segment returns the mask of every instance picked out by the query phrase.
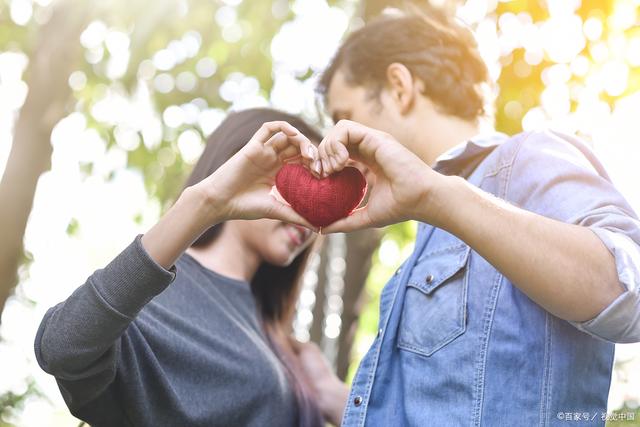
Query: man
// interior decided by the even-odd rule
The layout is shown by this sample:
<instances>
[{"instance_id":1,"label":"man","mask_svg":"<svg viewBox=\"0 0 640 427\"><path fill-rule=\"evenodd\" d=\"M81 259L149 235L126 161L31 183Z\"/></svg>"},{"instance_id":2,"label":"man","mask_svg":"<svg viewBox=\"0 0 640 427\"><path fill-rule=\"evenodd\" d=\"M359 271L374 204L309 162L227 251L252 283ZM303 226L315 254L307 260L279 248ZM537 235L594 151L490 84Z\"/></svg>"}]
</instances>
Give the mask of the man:
<instances>
[{"instance_id":1,"label":"man","mask_svg":"<svg viewBox=\"0 0 640 427\"><path fill-rule=\"evenodd\" d=\"M375 425L457 426L461 425L510 426L585 425L604 425L615 343L640 341L640 221L591 152L577 139L550 131L530 132L510 137L500 134L479 134L479 122L485 111L481 87L488 82L487 70L468 30L451 21L420 16L396 16L377 19L349 36L320 80L327 107L336 124L319 146L323 175L342 169L350 157L365 163L376 176L367 206L322 231L326 233L382 226L406 220L420 221L414 252L381 291L379 333L361 363L348 393L335 379L317 382L323 407L333 421L348 426ZM321 377L326 370L318 367L313 349L306 348L312 376Z\"/></svg>"}]
</instances>

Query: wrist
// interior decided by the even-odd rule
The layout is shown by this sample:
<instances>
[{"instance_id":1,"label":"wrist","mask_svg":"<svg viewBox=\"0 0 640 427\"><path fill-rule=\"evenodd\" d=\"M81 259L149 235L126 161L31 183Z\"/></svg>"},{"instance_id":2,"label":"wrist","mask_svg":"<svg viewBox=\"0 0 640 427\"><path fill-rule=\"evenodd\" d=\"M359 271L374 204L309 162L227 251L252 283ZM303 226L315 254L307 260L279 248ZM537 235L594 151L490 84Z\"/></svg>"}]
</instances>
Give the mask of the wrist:
<instances>
[{"instance_id":1,"label":"wrist","mask_svg":"<svg viewBox=\"0 0 640 427\"><path fill-rule=\"evenodd\" d=\"M197 189L190 187L183 191L179 198L154 226L147 231L142 238L142 243L149 256L165 269L169 269L191 244L205 231L212 225L220 221L219 217L211 211L202 192Z\"/></svg>"},{"instance_id":2,"label":"wrist","mask_svg":"<svg viewBox=\"0 0 640 427\"><path fill-rule=\"evenodd\" d=\"M419 209L415 219L430 224L436 227L448 230L453 217L452 210L456 208L456 204L455 197L465 191L466 181L461 177L454 175L449 176L433 171L432 176L419 181L423 183L421 201L418 205Z\"/></svg>"},{"instance_id":3,"label":"wrist","mask_svg":"<svg viewBox=\"0 0 640 427\"><path fill-rule=\"evenodd\" d=\"M211 226L226 220L225 214L223 210L224 204L216 194L209 188L207 188L199 183L185 189L175 204L180 206L182 211L189 212L193 222L195 224L204 231Z\"/></svg>"}]
</instances>

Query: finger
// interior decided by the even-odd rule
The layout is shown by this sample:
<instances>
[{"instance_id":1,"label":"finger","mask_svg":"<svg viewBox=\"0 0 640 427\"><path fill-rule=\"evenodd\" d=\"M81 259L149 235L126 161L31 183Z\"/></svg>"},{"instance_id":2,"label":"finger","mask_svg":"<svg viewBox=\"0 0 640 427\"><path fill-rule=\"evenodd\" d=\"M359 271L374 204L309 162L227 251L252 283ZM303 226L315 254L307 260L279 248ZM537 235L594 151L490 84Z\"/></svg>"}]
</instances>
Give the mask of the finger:
<instances>
[{"instance_id":1,"label":"finger","mask_svg":"<svg viewBox=\"0 0 640 427\"><path fill-rule=\"evenodd\" d=\"M332 142L336 142L345 146L350 154L354 154L359 153L365 162L369 163L375 161L375 153L379 148L385 138L383 133L377 130L365 126L359 123L347 120L341 120L332 129L330 133Z\"/></svg>"},{"instance_id":2,"label":"finger","mask_svg":"<svg viewBox=\"0 0 640 427\"><path fill-rule=\"evenodd\" d=\"M349 152L345 146L341 144L337 144L336 147L336 152L335 157L337 157L340 162L344 164L344 166L348 165L350 158Z\"/></svg>"},{"instance_id":3,"label":"finger","mask_svg":"<svg viewBox=\"0 0 640 427\"><path fill-rule=\"evenodd\" d=\"M291 145L284 150L278 153L278 156L282 162L291 162L297 160L298 163L303 163L307 166L312 166L314 161L307 158L303 157L296 147Z\"/></svg>"},{"instance_id":4,"label":"finger","mask_svg":"<svg viewBox=\"0 0 640 427\"><path fill-rule=\"evenodd\" d=\"M335 155L335 149L334 144L332 139L328 139L325 145L325 150L327 154L327 156L331 156Z\"/></svg>"},{"instance_id":5,"label":"finger","mask_svg":"<svg viewBox=\"0 0 640 427\"><path fill-rule=\"evenodd\" d=\"M290 136L288 142L293 145L298 147L301 154L304 158L309 160L310 162L318 159L318 153L317 148L305 135L300 134L295 136Z\"/></svg>"},{"instance_id":6,"label":"finger","mask_svg":"<svg viewBox=\"0 0 640 427\"><path fill-rule=\"evenodd\" d=\"M333 128L326 136L320 146L319 151L320 158L323 163L323 170L326 175L342 170L346 164L349 157L349 152L343 143L336 140L335 130ZM324 170L324 165L328 166L325 172Z\"/></svg>"},{"instance_id":7,"label":"finger","mask_svg":"<svg viewBox=\"0 0 640 427\"><path fill-rule=\"evenodd\" d=\"M308 138L300 133L296 135L289 135L282 131L279 131L268 139L265 144L273 147L275 151L279 154L284 151L293 148L297 151L304 157L310 160L315 160L317 157L317 148L312 144Z\"/></svg>"},{"instance_id":8,"label":"finger","mask_svg":"<svg viewBox=\"0 0 640 427\"><path fill-rule=\"evenodd\" d=\"M317 152L316 147L312 144L308 138L301 133L292 125L285 121L274 121L270 122L265 122L255 134L252 138L263 144L270 143L276 151L280 151L284 149L290 144L297 146L300 150L302 155L311 159L317 158ZM287 138L283 139L279 138L271 141L272 135L282 132Z\"/></svg>"},{"instance_id":9,"label":"finger","mask_svg":"<svg viewBox=\"0 0 640 427\"><path fill-rule=\"evenodd\" d=\"M349 154L345 146L339 143L334 142L329 144L333 149L332 153L333 153L330 157L330 161L332 165L334 172L340 171L346 166L349 159Z\"/></svg>"},{"instance_id":10,"label":"finger","mask_svg":"<svg viewBox=\"0 0 640 427\"><path fill-rule=\"evenodd\" d=\"M348 161L344 163L346 167L350 161L354 161L359 163L362 167L367 169L375 173L381 173L381 168L376 162L376 161L366 157L356 150L349 152L347 150Z\"/></svg>"},{"instance_id":11,"label":"finger","mask_svg":"<svg viewBox=\"0 0 640 427\"><path fill-rule=\"evenodd\" d=\"M276 201L277 201L285 205L290 206L290 205L282 196L275 185L273 185L270 191L269 195L276 199Z\"/></svg>"},{"instance_id":12,"label":"finger","mask_svg":"<svg viewBox=\"0 0 640 427\"><path fill-rule=\"evenodd\" d=\"M322 175L322 164L320 160L318 159L313 162L312 169L316 176L316 177L320 178Z\"/></svg>"},{"instance_id":13,"label":"finger","mask_svg":"<svg viewBox=\"0 0 640 427\"><path fill-rule=\"evenodd\" d=\"M278 131L278 132L269 137L269 139L265 142L263 146L272 147L277 154L289 145L287 141L288 137L283 131Z\"/></svg>"},{"instance_id":14,"label":"finger","mask_svg":"<svg viewBox=\"0 0 640 427\"><path fill-rule=\"evenodd\" d=\"M265 144L265 146L271 146L282 163L301 163L317 177L320 177L320 164L316 159L319 157L317 153L317 147L310 142L305 136L301 134L292 137L281 131L270 137ZM304 155L305 150L298 147L307 147L306 151L307 155Z\"/></svg>"},{"instance_id":15,"label":"finger","mask_svg":"<svg viewBox=\"0 0 640 427\"><path fill-rule=\"evenodd\" d=\"M331 132L329 132L323 139L320 143L318 147L318 152L319 158L320 160L324 160L328 158L327 145L328 147Z\"/></svg>"},{"instance_id":16,"label":"finger","mask_svg":"<svg viewBox=\"0 0 640 427\"><path fill-rule=\"evenodd\" d=\"M322 169L325 170L326 177L334 173L334 167L332 163L331 164L331 159L330 157L325 160L326 165L327 165L326 169Z\"/></svg>"},{"instance_id":17,"label":"finger","mask_svg":"<svg viewBox=\"0 0 640 427\"><path fill-rule=\"evenodd\" d=\"M309 229L317 233L317 228L311 224L304 218L296 212L289 206L277 201L274 196L272 200L270 208L265 216L268 218L280 220L288 223L300 225Z\"/></svg>"},{"instance_id":18,"label":"finger","mask_svg":"<svg viewBox=\"0 0 640 427\"><path fill-rule=\"evenodd\" d=\"M282 162L289 162L298 159L302 162L309 163L309 161L303 158L297 148L298 147L291 146L277 154Z\"/></svg>"},{"instance_id":19,"label":"finger","mask_svg":"<svg viewBox=\"0 0 640 427\"><path fill-rule=\"evenodd\" d=\"M331 173L333 173L339 170L338 168L338 164L334 155L329 157L329 162L331 166Z\"/></svg>"},{"instance_id":20,"label":"finger","mask_svg":"<svg viewBox=\"0 0 640 427\"><path fill-rule=\"evenodd\" d=\"M293 136L298 134L300 132L298 130L286 121L273 121L269 122L265 122L258 130L251 139L254 139L262 144L266 143L271 137L273 135L278 132L282 132L289 136Z\"/></svg>"},{"instance_id":21,"label":"finger","mask_svg":"<svg viewBox=\"0 0 640 427\"><path fill-rule=\"evenodd\" d=\"M288 136L282 132L279 132L275 134L265 143L265 147L269 147L273 148L274 152L281 162L294 162L295 160L302 159L302 157L297 147L288 143Z\"/></svg>"},{"instance_id":22,"label":"finger","mask_svg":"<svg viewBox=\"0 0 640 427\"><path fill-rule=\"evenodd\" d=\"M326 136L320 143L317 148L318 152L319 159L325 158L326 156Z\"/></svg>"},{"instance_id":23,"label":"finger","mask_svg":"<svg viewBox=\"0 0 640 427\"><path fill-rule=\"evenodd\" d=\"M367 206L355 210L352 214L333 223L326 227L323 227L320 232L322 234L328 234L338 232L348 232L362 229L364 228L375 227L368 214Z\"/></svg>"},{"instance_id":24,"label":"finger","mask_svg":"<svg viewBox=\"0 0 640 427\"><path fill-rule=\"evenodd\" d=\"M319 161L310 161L307 159L303 158L300 154L295 148L291 147L292 148L288 149L280 155L280 162L288 164L300 164L304 167L316 178L320 178L321 168Z\"/></svg>"},{"instance_id":25,"label":"finger","mask_svg":"<svg viewBox=\"0 0 640 427\"><path fill-rule=\"evenodd\" d=\"M326 147L327 143L326 140L323 140L318 148L320 163L321 161L322 171L322 175L326 177L329 173L329 168L330 166L328 162L328 157L326 151Z\"/></svg>"},{"instance_id":26,"label":"finger","mask_svg":"<svg viewBox=\"0 0 640 427\"><path fill-rule=\"evenodd\" d=\"M288 136L286 141L282 142L277 145L277 148L281 150L279 153L281 159L289 159L294 156L299 155L301 156L301 163L316 176L320 176L321 169L317 147L305 136L300 133L298 135L292 136Z\"/></svg>"}]
</instances>

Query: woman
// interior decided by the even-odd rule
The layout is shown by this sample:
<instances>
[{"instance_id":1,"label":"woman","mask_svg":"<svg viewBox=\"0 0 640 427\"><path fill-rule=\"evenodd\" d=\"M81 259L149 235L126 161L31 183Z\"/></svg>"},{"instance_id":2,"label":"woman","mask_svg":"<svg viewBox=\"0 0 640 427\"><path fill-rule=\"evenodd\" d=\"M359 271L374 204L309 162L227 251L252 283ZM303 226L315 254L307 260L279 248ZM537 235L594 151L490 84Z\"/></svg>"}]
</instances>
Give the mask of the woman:
<instances>
[{"instance_id":1,"label":"woman","mask_svg":"<svg viewBox=\"0 0 640 427\"><path fill-rule=\"evenodd\" d=\"M71 413L94 426L319 426L324 423L288 336L290 322L297 294L296 282L303 269L312 238L311 226L289 207L269 195L276 172L287 161L299 161L317 175L317 150L307 137L318 142L321 135L298 118L274 110L256 109L231 114L212 134L180 197L157 224L136 239L106 267L95 272L68 299L47 311L36 336L35 351L40 367L55 377Z\"/></svg>"}]
</instances>

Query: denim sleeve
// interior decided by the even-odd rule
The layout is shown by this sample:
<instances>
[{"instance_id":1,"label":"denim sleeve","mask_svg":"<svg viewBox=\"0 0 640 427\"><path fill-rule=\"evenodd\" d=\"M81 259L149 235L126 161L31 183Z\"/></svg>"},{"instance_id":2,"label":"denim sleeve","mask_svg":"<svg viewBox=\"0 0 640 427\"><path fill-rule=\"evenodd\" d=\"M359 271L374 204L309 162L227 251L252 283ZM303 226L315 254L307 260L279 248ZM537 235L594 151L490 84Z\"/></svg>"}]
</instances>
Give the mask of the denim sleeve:
<instances>
[{"instance_id":1,"label":"denim sleeve","mask_svg":"<svg viewBox=\"0 0 640 427\"><path fill-rule=\"evenodd\" d=\"M595 318L582 322L570 322L578 329L601 339L618 343L640 341L640 222L637 215L625 199L610 181L603 167L587 147L575 138L548 131L533 133L521 140L515 149L508 182L507 199L516 205L533 212L568 223L589 227L614 256L619 280L625 291L599 314Z\"/></svg>"}]
</instances>

